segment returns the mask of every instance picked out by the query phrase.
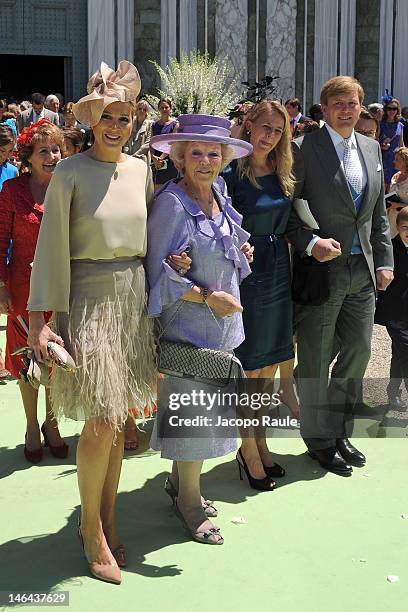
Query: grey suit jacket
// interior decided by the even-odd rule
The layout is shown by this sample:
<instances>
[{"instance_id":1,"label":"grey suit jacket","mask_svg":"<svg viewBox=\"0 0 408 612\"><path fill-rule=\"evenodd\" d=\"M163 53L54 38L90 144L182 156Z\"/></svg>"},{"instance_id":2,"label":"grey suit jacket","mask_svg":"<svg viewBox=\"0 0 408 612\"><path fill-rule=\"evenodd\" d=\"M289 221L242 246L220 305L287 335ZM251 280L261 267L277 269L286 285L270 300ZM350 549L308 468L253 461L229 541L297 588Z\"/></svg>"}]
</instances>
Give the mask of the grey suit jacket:
<instances>
[{"instance_id":1,"label":"grey suit jacket","mask_svg":"<svg viewBox=\"0 0 408 612\"><path fill-rule=\"evenodd\" d=\"M152 127L153 121L149 119L145 119L145 120L137 131L137 125L135 120L130 138L126 144L128 148L126 152L130 155L139 156L144 155L148 163L150 163L150 141L152 133Z\"/></svg>"},{"instance_id":2,"label":"grey suit jacket","mask_svg":"<svg viewBox=\"0 0 408 612\"><path fill-rule=\"evenodd\" d=\"M384 198L384 187L381 151L377 141L356 133L356 141L365 163L367 174L367 184L364 198L358 213L357 212L339 159L327 129L323 128L308 134L301 138L293 141L294 169L296 184L294 197L307 200L311 210L319 226L319 230L306 229L296 212L292 210L287 229L288 238L300 254L304 253L314 234L324 238L333 238L340 243L343 255L350 255L354 234L357 229L361 244L374 284L376 285L375 269L382 266L393 267L393 253Z\"/></svg>"},{"instance_id":3,"label":"grey suit jacket","mask_svg":"<svg viewBox=\"0 0 408 612\"><path fill-rule=\"evenodd\" d=\"M19 133L21 133L22 129L29 126L33 121L33 109L28 109L30 110L24 111L20 114L17 120ZM44 109L44 116L47 118L53 123L59 127L59 118L58 113L56 113L47 109Z\"/></svg>"}]
</instances>

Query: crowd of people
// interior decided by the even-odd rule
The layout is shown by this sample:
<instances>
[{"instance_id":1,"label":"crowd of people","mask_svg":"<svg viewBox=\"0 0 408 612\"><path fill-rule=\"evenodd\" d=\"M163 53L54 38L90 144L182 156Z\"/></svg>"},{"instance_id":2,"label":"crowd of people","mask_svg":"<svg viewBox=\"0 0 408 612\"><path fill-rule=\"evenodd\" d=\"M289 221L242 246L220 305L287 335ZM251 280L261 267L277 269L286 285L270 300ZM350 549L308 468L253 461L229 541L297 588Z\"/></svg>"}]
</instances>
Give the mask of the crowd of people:
<instances>
[{"instance_id":1,"label":"crowd of people","mask_svg":"<svg viewBox=\"0 0 408 612\"><path fill-rule=\"evenodd\" d=\"M117 525L115 506L124 448L137 447L135 418L156 417L150 445L173 463L164 487L180 520L196 542L223 545L221 530L211 521L219 512L201 491L200 478L204 460L236 452L239 475L258 491L273 491L286 469L275 462L267 443L265 421L270 405L254 410L242 402L236 389L244 387L252 398L271 391L279 368L278 398L300 422L301 433L310 454L325 470L348 476L367 459L351 442L354 408L361 399L361 382L369 359L374 318L386 327L392 341L391 377L388 392L391 404L402 407L401 384L408 384L407 250L408 246L408 149L404 145L408 113L395 98L363 108L364 92L360 83L350 76L335 77L324 84L319 102L304 116L297 97L283 103L268 99L246 104L238 120L201 114L172 117L172 99L159 100L157 120L150 119L147 101L138 97L141 85L136 66L122 60L116 72L104 63L88 82L88 94L75 103L62 103L59 95L32 94L30 103L0 105L0 313L7 315L5 372L17 379L27 422L24 451L27 462L38 463L44 457L41 436L53 455L63 460L70 450L57 429L60 416L84 422L77 449L77 469L81 508L78 533L93 576L118 585L127 556ZM170 397L213 396L218 383L218 396L211 404L211 420L205 421L209 406L184 402L177 418L182 424L176 434L172 427ZM46 417L41 427L37 415L38 385L32 385L39 369L46 389ZM75 362L74 372L50 358L50 342L63 347ZM197 436L190 421L197 412L204 423ZM294 378L295 350L298 358L295 393ZM227 406L222 400L227 394L234 399Z\"/></svg>"}]
</instances>

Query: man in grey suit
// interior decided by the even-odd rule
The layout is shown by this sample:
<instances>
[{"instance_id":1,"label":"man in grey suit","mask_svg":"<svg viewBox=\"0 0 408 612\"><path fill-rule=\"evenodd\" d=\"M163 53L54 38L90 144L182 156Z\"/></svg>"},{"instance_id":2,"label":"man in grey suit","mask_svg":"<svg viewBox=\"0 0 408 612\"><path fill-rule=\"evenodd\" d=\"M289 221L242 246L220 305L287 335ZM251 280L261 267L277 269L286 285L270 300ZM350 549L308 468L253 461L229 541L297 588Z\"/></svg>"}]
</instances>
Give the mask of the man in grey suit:
<instances>
[{"instance_id":1,"label":"man in grey suit","mask_svg":"<svg viewBox=\"0 0 408 612\"><path fill-rule=\"evenodd\" d=\"M23 112L19 115L17 120L19 133L21 133L22 129L31 125L29 124L37 122L40 119L46 117L53 123L59 127L59 118L58 114L44 107L45 97L42 93L33 93L31 97L32 108Z\"/></svg>"},{"instance_id":2,"label":"man in grey suit","mask_svg":"<svg viewBox=\"0 0 408 612\"><path fill-rule=\"evenodd\" d=\"M314 231L305 226L294 210L291 215L287 231L288 236L298 254L311 257L320 262L329 262L328 287L328 299L321 305L296 305L295 318L298 346L298 384L301 406L301 432L310 453L325 469L344 475L351 475L353 465L364 465L365 457L349 441L353 408L348 398L356 397L370 356L376 290L385 290L393 278L393 255L384 200L384 188L380 146L376 141L354 132L354 127L359 118L364 92L359 82L353 78L340 76L327 81L322 88L320 99L326 124L322 129L312 132L293 142L294 160L294 172L296 179L295 198L306 199L320 229ZM329 367L336 335L340 343L340 350L329 381Z\"/></svg>"}]
</instances>

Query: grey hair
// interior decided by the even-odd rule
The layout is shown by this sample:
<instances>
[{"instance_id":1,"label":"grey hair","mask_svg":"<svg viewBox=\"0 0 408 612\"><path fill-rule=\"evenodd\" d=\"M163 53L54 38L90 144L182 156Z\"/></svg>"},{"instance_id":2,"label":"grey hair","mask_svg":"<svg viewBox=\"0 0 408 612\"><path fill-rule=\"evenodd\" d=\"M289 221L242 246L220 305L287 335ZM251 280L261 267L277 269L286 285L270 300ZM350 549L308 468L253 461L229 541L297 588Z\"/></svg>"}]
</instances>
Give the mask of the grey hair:
<instances>
[{"instance_id":1,"label":"grey hair","mask_svg":"<svg viewBox=\"0 0 408 612\"><path fill-rule=\"evenodd\" d=\"M368 107L367 107L369 111L374 111L383 110L383 105L380 103L373 103L369 104Z\"/></svg>"},{"instance_id":2,"label":"grey hair","mask_svg":"<svg viewBox=\"0 0 408 612\"><path fill-rule=\"evenodd\" d=\"M187 146L190 141L179 141L171 144L170 151L170 158L173 162L180 174L183 175L184 171L184 154ZM222 155L221 169L220 171L224 169L235 157L235 152L232 146L227 144L221 144L221 157Z\"/></svg>"},{"instance_id":3,"label":"grey hair","mask_svg":"<svg viewBox=\"0 0 408 612\"><path fill-rule=\"evenodd\" d=\"M59 100L57 96L53 94L49 94L46 98L44 104L46 106L53 101L56 100L59 102Z\"/></svg>"}]
</instances>

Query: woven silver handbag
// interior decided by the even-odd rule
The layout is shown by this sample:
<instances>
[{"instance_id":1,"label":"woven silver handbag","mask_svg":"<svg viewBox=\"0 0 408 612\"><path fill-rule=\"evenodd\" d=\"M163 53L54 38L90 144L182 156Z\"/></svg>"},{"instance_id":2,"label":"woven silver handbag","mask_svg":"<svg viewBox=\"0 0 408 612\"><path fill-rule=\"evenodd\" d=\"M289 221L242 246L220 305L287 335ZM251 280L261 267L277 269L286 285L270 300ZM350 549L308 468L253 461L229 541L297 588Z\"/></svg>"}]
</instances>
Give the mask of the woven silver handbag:
<instances>
[{"instance_id":1,"label":"woven silver handbag","mask_svg":"<svg viewBox=\"0 0 408 612\"><path fill-rule=\"evenodd\" d=\"M221 387L227 386L236 375L235 363L242 370L241 362L231 353L214 349L200 348L190 344L165 340L161 341L161 338L183 305L182 301L164 330L156 338L157 345L156 350L156 363L158 371L164 374Z\"/></svg>"},{"instance_id":2,"label":"woven silver handbag","mask_svg":"<svg viewBox=\"0 0 408 612\"><path fill-rule=\"evenodd\" d=\"M190 344L167 341L162 341L157 348L157 367L160 372L169 375L217 386L227 386L233 376L233 371L234 363L237 361L233 354L217 350L202 348L198 348Z\"/></svg>"}]
</instances>

